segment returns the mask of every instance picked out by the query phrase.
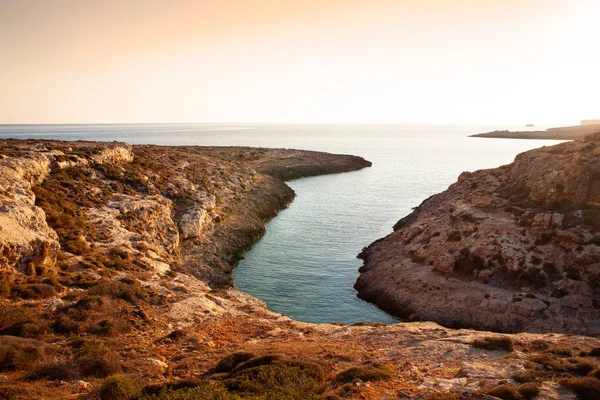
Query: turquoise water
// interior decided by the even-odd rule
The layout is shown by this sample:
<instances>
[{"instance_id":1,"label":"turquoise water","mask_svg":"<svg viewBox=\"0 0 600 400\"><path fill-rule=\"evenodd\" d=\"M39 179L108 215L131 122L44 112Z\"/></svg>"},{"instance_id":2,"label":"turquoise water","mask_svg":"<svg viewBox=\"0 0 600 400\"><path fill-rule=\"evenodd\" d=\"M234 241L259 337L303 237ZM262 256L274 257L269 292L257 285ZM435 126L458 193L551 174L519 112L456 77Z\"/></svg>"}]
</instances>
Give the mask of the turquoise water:
<instances>
[{"instance_id":1,"label":"turquoise water","mask_svg":"<svg viewBox=\"0 0 600 400\"><path fill-rule=\"evenodd\" d=\"M511 162L521 151L555 143L551 141L469 138L470 134L499 129L518 129L522 127L500 126L315 126L231 124L155 124L149 125L0 125L0 137L37 138L51 138L67 140L120 140L135 144L147 143L169 145L234 145L293 148L359 155L373 162L373 167L355 172L296 180L289 183L297 194L295 201L267 225L267 233L245 257L233 274L237 288L264 300L270 309L306 322L335 322L352 323L360 321L389 323L396 320L372 305L357 298L353 287L361 262L355 258L363 247L391 232L393 224L426 198L447 188L461 172L494 167Z\"/></svg>"}]
</instances>

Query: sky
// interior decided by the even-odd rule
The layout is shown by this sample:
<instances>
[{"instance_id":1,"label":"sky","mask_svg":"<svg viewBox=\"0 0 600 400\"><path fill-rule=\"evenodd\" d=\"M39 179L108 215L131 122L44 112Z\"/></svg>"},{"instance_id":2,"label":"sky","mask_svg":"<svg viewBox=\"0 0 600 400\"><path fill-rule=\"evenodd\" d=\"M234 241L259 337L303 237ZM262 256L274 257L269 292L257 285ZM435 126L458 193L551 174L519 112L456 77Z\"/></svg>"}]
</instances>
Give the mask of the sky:
<instances>
[{"instance_id":1,"label":"sky","mask_svg":"<svg viewBox=\"0 0 600 400\"><path fill-rule=\"evenodd\" d=\"M597 46L600 39L600 0L0 0L0 123L120 123L217 122L462 124L515 123L576 124L583 119L600 118L600 53Z\"/></svg>"}]
</instances>

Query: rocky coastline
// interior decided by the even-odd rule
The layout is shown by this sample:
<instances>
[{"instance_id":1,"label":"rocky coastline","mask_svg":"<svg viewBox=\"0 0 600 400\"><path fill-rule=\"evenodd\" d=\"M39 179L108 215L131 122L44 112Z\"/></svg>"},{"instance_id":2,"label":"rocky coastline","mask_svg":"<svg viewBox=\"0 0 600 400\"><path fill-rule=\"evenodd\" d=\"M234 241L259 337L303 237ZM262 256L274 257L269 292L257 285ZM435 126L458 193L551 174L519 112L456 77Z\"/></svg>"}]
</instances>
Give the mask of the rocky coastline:
<instances>
[{"instance_id":1,"label":"rocky coastline","mask_svg":"<svg viewBox=\"0 0 600 400\"><path fill-rule=\"evenodd\" d=\"M580 140L585 138L585 136L598 132L600 132L600 124L595 123L589 124L583 124L583 120L581 125L577 126L561 127L552 128L542 131L536 131L532 130L526 131L510 131L506 130L489 132L471 135L470 137L493 138L516 139L558 140Z\"/></svg>"},{"instance_id":2,"label":"rocky coastline","mask_svg":"<svg viewBox=\"0 0 600 400\"><path fill-rule=\"evenodd\" d=\"M264 222L293 200L294 193L283 181L321 174L354 171L371 165L360 157L294 150L229 147L188 147L132 146L122 143L1 140L0 145L0 399L242 399L334 399L339 398L368 399L409 398L430 399L493 399L506 392L518 398L573 399L583 390L595 390L600 364L600 340L592 337L526 333L511 335L446 328L431 322L400 323L388 326L361 324L352 325L302 323L269 311L263 302L231 288L231 273L247 249L264 233Z\"/></svg>"},{"instance_id":3,"label":"rocky coastline","mask_svg":"<svg viewBox=\"0 0 600 400\"><path fill-rule=\"evenodd\" d=\"M394 226L394 232L365 248L359 256L365 261L355 287L361 297L396 315L414 321L422 320L433 321L449 327L471 328L501 332L550 332L600 336L600 189L600 133L581 140L533 150L518 155L513 163L498 168L464 173L445 192L432 196Z\"/></svg>"}]
</instances>

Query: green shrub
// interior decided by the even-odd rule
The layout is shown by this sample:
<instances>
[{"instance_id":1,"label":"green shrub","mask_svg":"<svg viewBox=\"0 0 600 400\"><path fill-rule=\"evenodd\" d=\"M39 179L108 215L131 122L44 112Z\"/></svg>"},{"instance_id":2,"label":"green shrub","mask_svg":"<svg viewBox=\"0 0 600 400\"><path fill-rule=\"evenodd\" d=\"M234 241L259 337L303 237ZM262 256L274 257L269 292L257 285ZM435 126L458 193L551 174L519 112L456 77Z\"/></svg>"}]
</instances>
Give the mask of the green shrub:
<instances>
[{"instance_id":1,"label":"green shrub","mask_svg":"<svg viewBox=\"0 0 600 400\"><path fill-rule=\"evenodd\" d=\"M141 393L141 389L138 383L128 377L115 375L107 378L99 389L99 396L101 400L129 400L136 399Z\"/></svg>"},{"instance_id":2,"label":"green shrub","mask_svg":"<svg viewBox=\"0 0 600 400\"><path fill-rule=\"evenodd\" d=\"M205 382L196 382L192 385L188 386L172 385L163 385L166 386L157 391L158 388L151 388L150 393L146 393L140 397L140 400L221 400L239 400L243 398L235 393L231 393L220 383L204 381ZM257 397L252 397L252 400L261 400ZM144 392L149 390L145 387Z\"/></svg>"},{"instance_id":3,"label":"green shrub","mask_svg":"<svg viewBox=\"0 0 600 400\"><path fill-rule=\"evenodd\" d=\"M324 389L324 383L326 376L322 368L315 364L303 362L277 360L267 364L243 369L233 373L232 377L223 382L229 391L260 396L275 396L271 398L302 398L297 396L304 394L306 396L321 394ZM280 397L274 395L279 392Z\"/></svg>"},{"instance_id":4,"label":"green shrub","mask_svg":"<svg viewBox=\"0 0 600 400\"><path fill-rule=\"evenodd\" d=\"M369 362L362 365L350 368L339 373L336 378L337 381L345 383L351 382L355 379L359 379L365 382L390 379L391 375L390 371L385 367L379 364Z\"/></svg>"},{"instance_id":5,"label":"green shrub","mask_svg":"<svg viewBox=\"0 0 600 400\"><path fill-rule=\"evenodd\" d=\"M506 336L496 337L498 336L489 336L482 339L476 339L473 343L473 347L494 351L499 350L507 351L508 352L512 352L514 348L513 342L511 338Z\"/></svg>"}]
</instances>

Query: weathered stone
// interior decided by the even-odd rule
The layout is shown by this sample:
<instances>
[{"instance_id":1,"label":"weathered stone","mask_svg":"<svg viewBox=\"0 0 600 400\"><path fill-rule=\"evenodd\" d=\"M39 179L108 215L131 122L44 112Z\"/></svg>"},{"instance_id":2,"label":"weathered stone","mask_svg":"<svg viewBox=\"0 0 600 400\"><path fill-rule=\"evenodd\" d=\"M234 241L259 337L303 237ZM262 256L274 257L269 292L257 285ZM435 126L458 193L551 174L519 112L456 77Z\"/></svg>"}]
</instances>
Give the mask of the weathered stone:
<instances>
[{"instance_id":1,"label":"weathered stone","mask_svg":"<svg viewBox=\"0 0 600 400\"><path fill-rule=\"evenodd\" d=\"M361 298L374 302L384 309L406 318L415 315L447 325L514 332L521 331L550 331L600 336L600 310L592 300L598 294L596 281L600 273L593 266L600 262L600 248L594 242L594 234L600 227L596 216L600 210L600 183L589 177L600 176L600 166L592 151L600 146L598 141L564 143L519 154L513 163L499 168L464 174L444 192L429 198L395 226L395 232L364 249L360 256L365 262L355 286ZM422 282L427 282L429 290L422 290Z\"/></svg>"},{"instance_id":2,"label":"weathered stone","mask_svg":"<svg viewBox=\"0 0 600 400\"><path fill-rule=\"evenodd\" d=\"M201 237L206 227L211 221L208 211L205 209L198 206L187 211L182 215L179 223L179 227L182 239L187 239Z\"/></svg>"}]
</instances>

